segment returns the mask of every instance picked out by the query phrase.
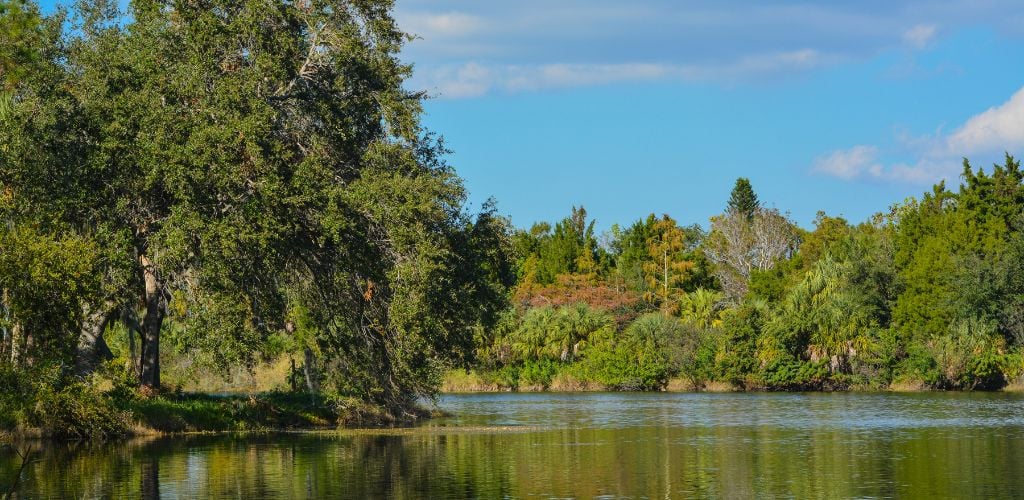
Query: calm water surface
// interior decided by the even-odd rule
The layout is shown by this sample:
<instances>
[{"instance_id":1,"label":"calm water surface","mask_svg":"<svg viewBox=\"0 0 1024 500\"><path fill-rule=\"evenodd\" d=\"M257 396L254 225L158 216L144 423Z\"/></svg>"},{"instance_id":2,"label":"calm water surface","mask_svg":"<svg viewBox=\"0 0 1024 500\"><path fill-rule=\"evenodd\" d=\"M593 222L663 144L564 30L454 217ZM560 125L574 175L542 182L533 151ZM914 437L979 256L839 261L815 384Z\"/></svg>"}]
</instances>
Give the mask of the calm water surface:
<instances>
[{"instance_id":1,"label":"calm water surface","mask_svg":"<svg viewBox=\"0 0 1024 500\"><path fill-rule=\"evenodd\" d=\"M617 394L497 394L444 396L438 405L456 416L432 421L422 427L395 431L322 432L250 437L206 436L142 440L101 445L46 445L23 476L20 498L267 498L514 498L859 497L1024 497L1024 396L1004 394ZM18 464L12 450L0 450L0 497Z\"/></svg>"}]
</instances>

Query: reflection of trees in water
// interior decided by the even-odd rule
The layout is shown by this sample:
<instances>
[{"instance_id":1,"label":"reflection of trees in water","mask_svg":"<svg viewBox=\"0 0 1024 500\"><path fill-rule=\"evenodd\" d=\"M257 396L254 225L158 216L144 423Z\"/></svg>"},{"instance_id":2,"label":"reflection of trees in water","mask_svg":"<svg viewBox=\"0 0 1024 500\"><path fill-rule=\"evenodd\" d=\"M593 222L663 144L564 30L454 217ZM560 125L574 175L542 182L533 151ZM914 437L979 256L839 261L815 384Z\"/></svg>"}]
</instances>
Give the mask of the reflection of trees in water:
<instances>
[{"instance_id":1,"label":"reflection of trees in water","mask_svg":"<svg viewBox=\"0 0 1024 500\"><path fill-rule=\"evenodd\" d=\"M159 460L154 457L148 457L142 460L141 469L141 485L140 490L142 498L149 500L158 500L160 497L159 474Z\"/></svg>"},{"instance_id":2,"label":"reflection of trees in water","mask_svg":"<svg viewBox=\"0 0 1024 500\"><path fill-rule=\"evenodd\" d=\"M31 497L185 497L420 497L443 498L526 496L530 495L591 497L600 495L749 497L754 496L897 496L924 491L934 496L1010 495L1024 487L1024 479L1018 473L1024 458L1019 442L1021 431L1004 439L993 438L994 429L923 429L891 431L734 426L698 427L653 426L618 429L583 428L527 432L484 432L434 431L389 435L349 434L296 434L253 436L200 436L138 440L98 445L46 443L26 472L21 489ZM0 451L0 477L9 477L19 464L11 452Z\"/></svg>"}]
</instances>

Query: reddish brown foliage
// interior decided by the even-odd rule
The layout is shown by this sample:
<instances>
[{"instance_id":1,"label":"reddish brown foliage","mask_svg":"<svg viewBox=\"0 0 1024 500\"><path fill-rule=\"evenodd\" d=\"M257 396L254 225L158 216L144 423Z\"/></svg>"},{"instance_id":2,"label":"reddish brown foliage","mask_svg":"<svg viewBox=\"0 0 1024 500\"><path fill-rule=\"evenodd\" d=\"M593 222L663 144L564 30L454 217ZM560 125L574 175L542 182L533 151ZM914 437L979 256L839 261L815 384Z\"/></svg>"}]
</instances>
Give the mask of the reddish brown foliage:
<instances>
[{"instance_id":1,"label":"reddish brown foliage","mask_svg":"<svg viewBox=\"0 0 1024 500\"><path fill-rule=\"evenodd\" d=\"M620 325L633 319L645 308L641 295L635 292L611 285L590 275L564 274L558 276L556 283L550 285L524 284L517 288L515 295L515 301L518 306L524 308L531 308L549 306L556 307L581 303L585 303L591 307L607 311L613 314Z\"/></svg>"}]
</instances>

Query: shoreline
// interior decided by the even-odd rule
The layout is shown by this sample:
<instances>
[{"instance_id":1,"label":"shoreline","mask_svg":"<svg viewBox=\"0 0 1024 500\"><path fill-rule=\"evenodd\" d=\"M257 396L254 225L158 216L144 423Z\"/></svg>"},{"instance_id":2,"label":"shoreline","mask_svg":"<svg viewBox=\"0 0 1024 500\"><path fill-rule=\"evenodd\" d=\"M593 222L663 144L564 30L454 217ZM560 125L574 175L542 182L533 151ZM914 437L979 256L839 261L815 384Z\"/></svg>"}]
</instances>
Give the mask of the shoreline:
<instances>
[{"instance_id":1,"label":"shoreline","mask_svg":"<svg viewBox=\"0 0 1024 500\"><path fill-rule=\"evenodd\" d=\"M167 394L110 403L102 412L116 416L116 426L99 428L91 421L54 421L44 425L20 426L0 429L0 444L23 440L64 441L68 442L155 437L227 434L269 434L300 431L331 431L342 429L400 427L446 415L442 410L419 405L393 414L382 408L357 400L330 401L301 394L271 392L256 394L213 395L205 393Z\"/></svg>"},{"instance_id":2,"label":"shoreline","mask_svg":"<svg viewBox=\"0 0 1024 500\"><path fill-rule=\"evenodd\" d=\"M827 393L840 392L877 393L926 393L930 392L945 393L985 392L990 393L1024 393L1024 381L1015 381L995 390L985 390L939 389L930 387L922 381L902 381L892 383L885 387L855 386L838 389L813 389L787 390L759 388L744 388L725 382L708 382L699 387L688 381L680 378L671 378L661 390L647 391L615 390L593 382L580 381L570 377L556 377L547 387L537 384L527 384L516 387L508 387L486 382L480 374L474 371L468 373L460 370L445 374L440 394L523 393L538 393L543 392L560 393L613 392L658 392L681 393L766 393L770 392L785 393Z\"/></svg>"},{"instance_id":3,"label":"shoreline","mask_svg":"<svg viewBox=\"0 0 1024 500\"><path fill-rule=\"evenodd\" d=\"M126 408L118 408L128 420L122 433L108 435L85 434L69 435L38 427L0 429L0 444L28 441L72 442L216 435L260 435L315 432L338 433L376 433L414 428L427 421L452 415L437 407L420 406L406 413L405 418L397 418L367 404L354 404L340 408L308 403L308 395L284 395L277 393L217 395L199 393L159 396L134 402ZM744 389L721 383L711 384L698 388L679 379L671 379L665 388L655 391L616 391L594 384L563 384L544 387L533 385L511 389L493 385L455 386L447 379L439 395L457 395L519 393L677 393L682 394L773 393L965 393L976 392L1017 394L1024 393L1024 384L1015 383L994 391L947 390L928 388L923 384L901 383L882 388L854 387L838 390L771 391L760 389Z\"/></svg>"}]
</instances>

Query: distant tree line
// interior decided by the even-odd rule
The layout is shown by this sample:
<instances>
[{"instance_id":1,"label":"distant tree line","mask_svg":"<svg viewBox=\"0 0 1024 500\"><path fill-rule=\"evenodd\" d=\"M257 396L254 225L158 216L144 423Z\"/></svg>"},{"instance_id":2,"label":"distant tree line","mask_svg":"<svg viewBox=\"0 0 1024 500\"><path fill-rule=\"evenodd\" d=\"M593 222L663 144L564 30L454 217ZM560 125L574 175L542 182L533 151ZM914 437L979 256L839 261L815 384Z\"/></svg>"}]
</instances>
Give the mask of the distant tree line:
<instances>
[{"instance_id":1,"label":"distant tree line","mask_svg":"<svg viewBox=\"0 0 1024 500\"><path fill-rule=\"evenodd\" d=\"M738 179L722 214L711 218L707 233L699 225L681 226L671 217L650 215L624 229L615 224L605 235L596 236L583 208L573 208L571 216L553 225L540 223L512 235L518 277L512 306L497 327L479 339L477 368L488 382L507 387L573 387L584 383L612 389L658 389L677 377L696 390L718 382L738 389L793 390L905 387L952 389L996 389L1020 381L1024 366L1024 184L1019 162L1009 156L987 173L964 162L961 186L952 192L942 182L920 199L908 199L858 225L819 212L812 230L803 230L777 209L763 206L747 178Z\"/></svg>"}]
</instances>

